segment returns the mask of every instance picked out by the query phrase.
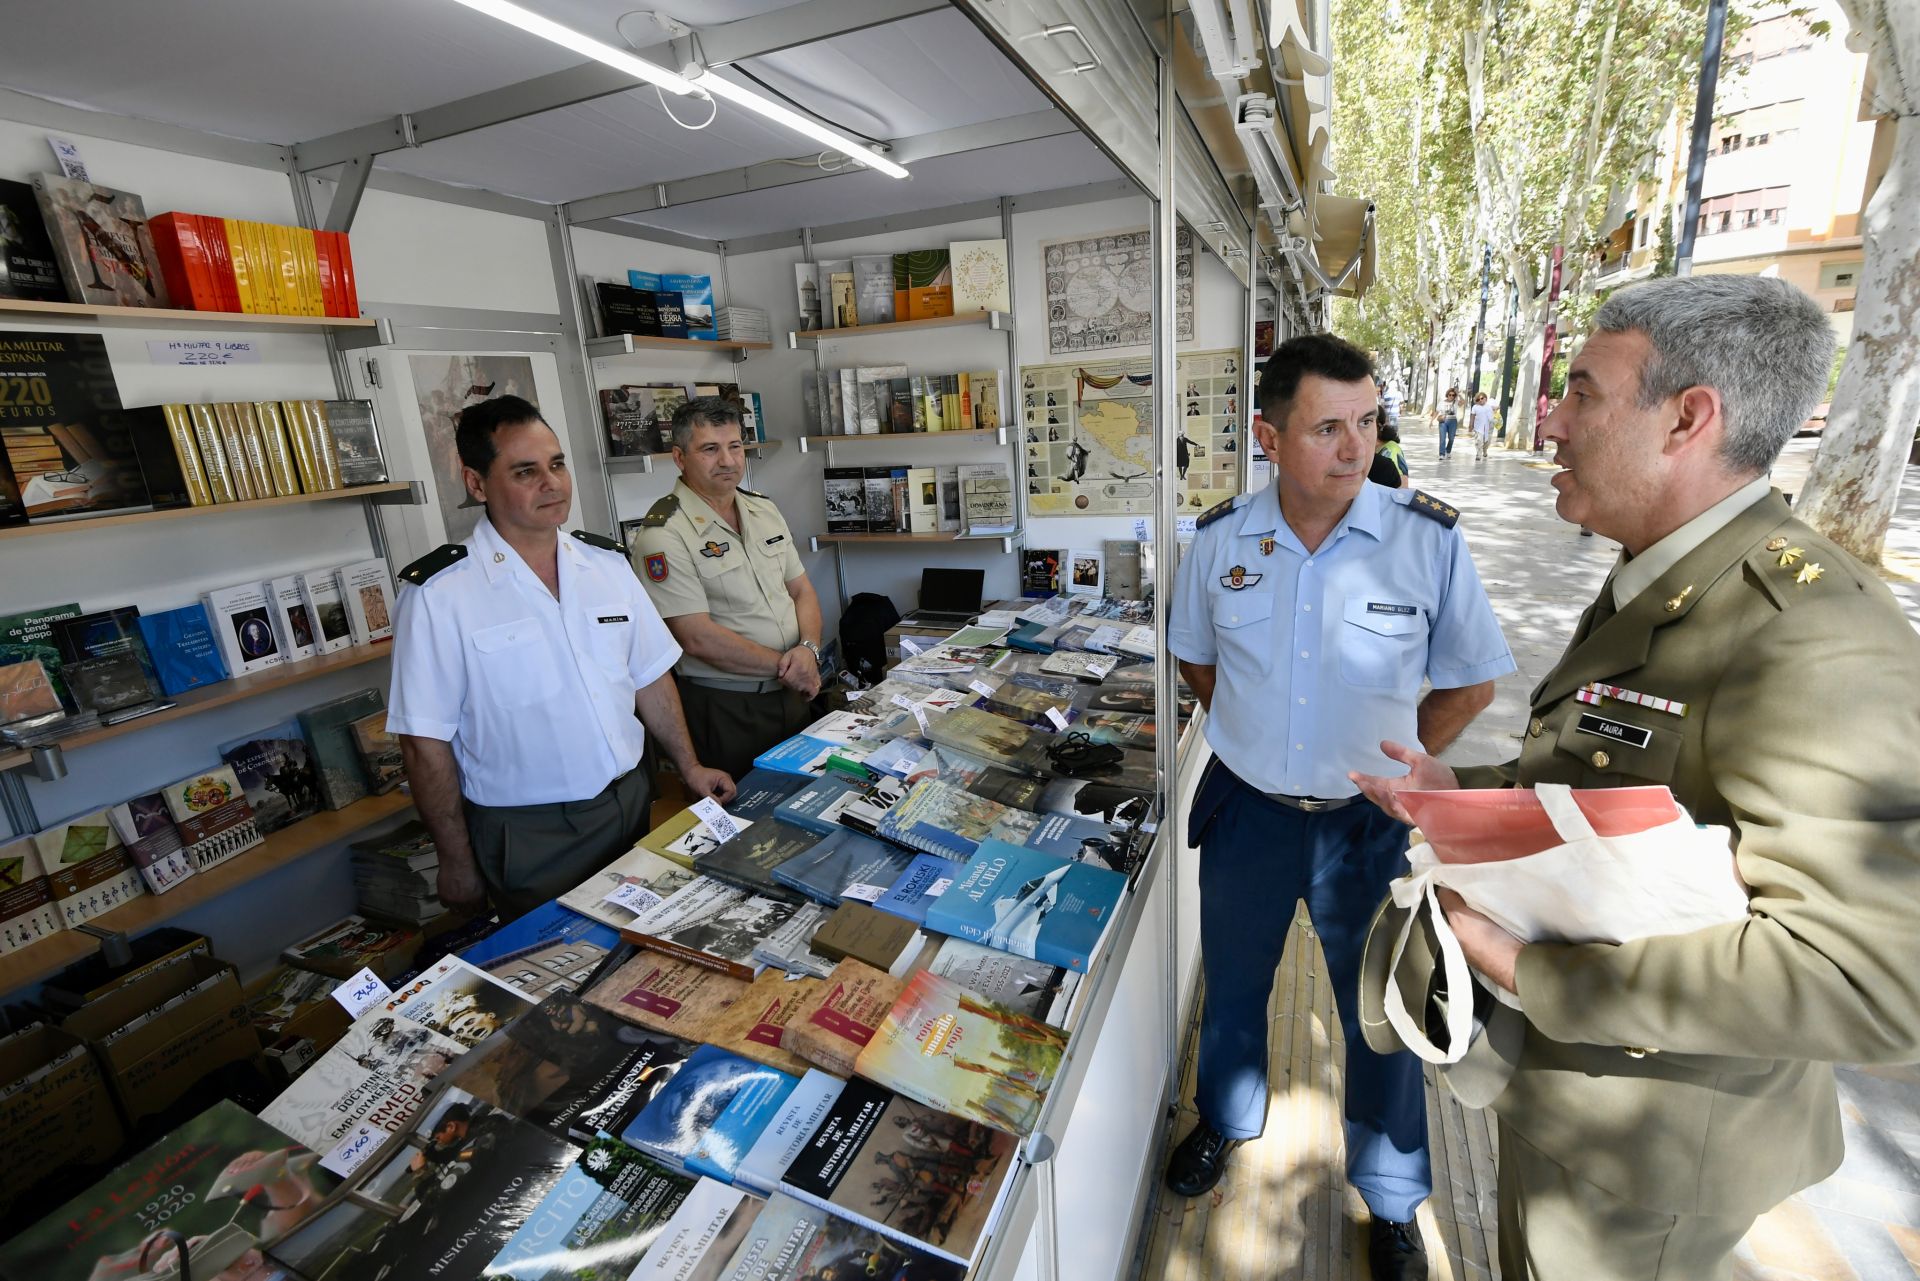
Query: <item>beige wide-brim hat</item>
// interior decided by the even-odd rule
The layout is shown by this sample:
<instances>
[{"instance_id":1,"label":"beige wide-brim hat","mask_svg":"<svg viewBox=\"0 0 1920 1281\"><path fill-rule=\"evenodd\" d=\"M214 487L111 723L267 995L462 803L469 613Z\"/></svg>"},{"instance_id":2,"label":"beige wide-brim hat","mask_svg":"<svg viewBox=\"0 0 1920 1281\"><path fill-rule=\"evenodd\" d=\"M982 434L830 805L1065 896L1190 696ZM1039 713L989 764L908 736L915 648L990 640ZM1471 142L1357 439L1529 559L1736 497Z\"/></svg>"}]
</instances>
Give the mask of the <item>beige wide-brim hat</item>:
<instances>
[{"instance_id":1,"label":"beige wide-brim hat","mask_svg":"<svg viewBox=\"0 0 1920 1281\"><path fill-rule=\"evenodd\" d=\"M1488 997L1481 1001L1468 1051L1459 1062L1440 1068L1440 1077L1463 1105L1477 1108L1489 1106L1504 1091L1520 1058L1526 1027L1524 1015ZM1402 1053L1407 1048L1386 1017L1384 999L1394 944L1409 914L1387 898L1376 911L1365 939L1359 977L1359 1019L1364 1040L1378 1054ZM1426 911L1422 910L1394 975L1410 1011L1425 1021L1430 1036L1437 1040L1444 1027L1444 1005L1454 995L1445 991L1438 939ZM1474 994L1462 994L1462 999L1474 1000Z\"/></svg>"}]
</instances>

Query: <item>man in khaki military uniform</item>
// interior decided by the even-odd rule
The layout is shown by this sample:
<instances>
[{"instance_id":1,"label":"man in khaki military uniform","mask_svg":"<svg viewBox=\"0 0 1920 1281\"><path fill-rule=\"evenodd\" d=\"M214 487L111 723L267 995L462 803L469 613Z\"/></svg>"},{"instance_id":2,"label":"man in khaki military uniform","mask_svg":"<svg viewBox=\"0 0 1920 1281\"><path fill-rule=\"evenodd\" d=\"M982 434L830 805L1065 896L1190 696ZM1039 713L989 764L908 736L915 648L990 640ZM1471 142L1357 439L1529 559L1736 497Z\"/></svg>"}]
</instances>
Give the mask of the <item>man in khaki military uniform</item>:
<instances>
[{"instance_id":1,"label":"man in khaki military uniform","mask_svg":"<svg viewBox=\"0 0 1920 1281\"><path fill-rule=\"evenodd\" d=\"M674 414L672 453L682 473L672 492L649 509L631 543L634 568L684 654L676 669L689 730L700 760L739 777L751 769L754 756L804 728L812 718L808 702L820 691L820 607L784 518L770 499L738 486L746 464L740 414L735 404L716 396L691 399Z\"/></svg>"},{"instance_id":2,"label":"man in khaki military uniform","mask_svg":"<svg viewBox=\"0 0 1920 1281\"><path fill-rule=\"evenodd\" d=\"M1623 557L1555 669L1535 691L1521 756L1503 765L1455 771L1413 750L1384 744L1408 776L1354 779L1385 807L1405 788L1668 785L1697 823L1729 826L1752 913L1738 923L1621 944L1522 944L1445 890L1441 902L1472 966L1520 1000L1525 1015L1481 998L1484 1032L1447 1078L1499 1116L1500 1258L1508 1280L1689 1281L1730 1276L1730 1253L1757 1215L1837 1168L1843 1143L1832 1063L1906 1063L1920 1056L1920 978L1912 943L1920 915L1920 784L1911 762L1920 734L1920 640L1874 573L1792 516L1764 474L1824 389L1834 340L1823 312L1786 282L1741 275L1655 281L1619 291L1601 309L1543 438L1559 442L1558 514L1623 544ZM1388 904L1377 922L1362 980L1363 1006L1377 1009L1399 913ZM1362 1008L1368 1043L1397 1049L1397 1038ZM1430 939L1402 976L1434 968Z\"/></svg>"}]
</instances>

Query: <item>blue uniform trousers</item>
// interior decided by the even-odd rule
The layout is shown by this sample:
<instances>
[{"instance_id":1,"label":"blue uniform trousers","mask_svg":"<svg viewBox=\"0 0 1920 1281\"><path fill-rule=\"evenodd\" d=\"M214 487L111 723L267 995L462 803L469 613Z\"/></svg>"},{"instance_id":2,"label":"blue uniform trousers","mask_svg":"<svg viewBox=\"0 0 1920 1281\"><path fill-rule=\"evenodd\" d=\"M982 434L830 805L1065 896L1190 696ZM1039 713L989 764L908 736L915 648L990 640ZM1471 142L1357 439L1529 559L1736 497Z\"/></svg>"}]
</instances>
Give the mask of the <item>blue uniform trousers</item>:
<instances>
[{"instance_id":1,"label":"blue uniform trousers","mask_svg":"<svg viewBox=\"0 0 1920 1281\"><path fill-rule=\"evenodd\" d=\"M1206 987L1199 1048L1197 1106L1201 1116L1228 1138L1247 1139L1262 1133L1268 1102L1268 1003L1296 903L1304 897L1324 952L1346 1048L1344 1117L1348 1178L1376 1217L1406 1222L1431 1191L1423 1078L1419 1061L1410 1052L1381 1057L1367 1046L1358 1026L1358 973L1367 926L1391 879L1404 870L1408 828L1363 799L1340 809L1313 814L1280 804L1244 783L1216 759L1199 786L1189 821L1189 840L1201 849L1199 874L1202 963Z\"/></svg>"}]
</instances>

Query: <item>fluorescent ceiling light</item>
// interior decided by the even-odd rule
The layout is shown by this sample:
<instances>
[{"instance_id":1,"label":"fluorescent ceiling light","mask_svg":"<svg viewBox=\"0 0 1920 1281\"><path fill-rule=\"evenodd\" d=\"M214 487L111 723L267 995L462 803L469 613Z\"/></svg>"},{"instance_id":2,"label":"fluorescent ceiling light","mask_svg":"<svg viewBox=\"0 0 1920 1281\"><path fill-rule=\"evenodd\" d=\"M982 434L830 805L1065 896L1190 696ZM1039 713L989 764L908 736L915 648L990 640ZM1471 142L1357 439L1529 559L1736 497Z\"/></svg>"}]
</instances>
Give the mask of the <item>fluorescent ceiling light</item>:
<instances>
[{"instance_id":1,"label":"fluorescent ceiling light","mask_svg":"<svg viewBox=\"0 0 1920 1281\"><path fill-rule=\"evenodd\" d=\"M691 78L567 28L508 0L456 0L460 4L614 68L661 89L683 95L707 95L724 98L894 178L908 178L908 170L874 150L833 129L725 79L707 68Z\"/></svg>"},{"instance_id":2,"label":"fluorescent ceiling light","mask_svg":"<svg viewBox=\"0 0 1920 1281\"><path fill-rule=\"evenodd\" d=\"M1273 99L1265 94L1245 94L1236 100L1234 129L1241 137L1242 146L1261 196L1262 208L1286 210L1298 204L1297 187L1274 130L1275 122Z\"/></svg>"}]
</instances>

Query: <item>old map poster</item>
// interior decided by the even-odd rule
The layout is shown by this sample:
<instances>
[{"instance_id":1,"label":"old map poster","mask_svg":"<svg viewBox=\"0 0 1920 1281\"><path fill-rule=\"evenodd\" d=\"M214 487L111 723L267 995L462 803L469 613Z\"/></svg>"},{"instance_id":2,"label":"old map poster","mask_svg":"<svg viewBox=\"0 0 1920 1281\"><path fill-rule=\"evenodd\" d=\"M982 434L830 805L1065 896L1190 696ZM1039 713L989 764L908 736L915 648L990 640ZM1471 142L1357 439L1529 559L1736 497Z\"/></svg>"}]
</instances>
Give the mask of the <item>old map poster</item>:
<instances>
[{"instance_id":1,"label":"old map poster","mask_svg":"<svg viewBox=\"0 0 1920 1281\"><path fill-rule=\"evenodd\" d=\"M1145 345L1151 342L1153 275L1151 231L1142 228L1041 244L1048 309L1048 351L1050 355L1074 354ZM1193 269L1191 229L1181 226L1176 233L1176 328L1179 341L1193 340Z\"/></svg>"}]
</instances>

